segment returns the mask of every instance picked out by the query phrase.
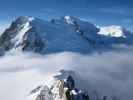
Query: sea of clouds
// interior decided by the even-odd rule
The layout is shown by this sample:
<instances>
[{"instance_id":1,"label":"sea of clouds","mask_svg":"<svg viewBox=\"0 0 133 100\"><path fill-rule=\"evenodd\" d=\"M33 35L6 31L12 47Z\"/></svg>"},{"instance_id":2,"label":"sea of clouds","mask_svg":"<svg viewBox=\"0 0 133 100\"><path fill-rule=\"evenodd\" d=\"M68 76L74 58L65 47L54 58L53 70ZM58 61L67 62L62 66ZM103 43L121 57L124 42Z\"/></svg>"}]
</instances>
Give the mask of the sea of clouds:
<instances>
[{"instance_id":1,"label":"sea of clouds","mask_svg":"<svg viewBox=\"0 0 133 100\"><path fill-rule=\"evenodd\" d=\"M115 98L115 100L132 100L133 96L132 94L133 92L133 52L131 51L126 51L122 52L108 52L100 54L97 53L93 54L84 55L84 54L69 52L55 53L46 55L42 55L30 53L23 53L19 52L15 53L9 53L4 56L0 58L0 99L5 100L30 100L28 99L29 95L29 92L37 86L43 84L50 84L53 78L53 76L57 74L60 70L73 71L76 73L77 86L82 89L86 91L91 95L96 95L100 98L105 95L107 95L109 99L110 98Z\"/></svg>"}]
</instances>

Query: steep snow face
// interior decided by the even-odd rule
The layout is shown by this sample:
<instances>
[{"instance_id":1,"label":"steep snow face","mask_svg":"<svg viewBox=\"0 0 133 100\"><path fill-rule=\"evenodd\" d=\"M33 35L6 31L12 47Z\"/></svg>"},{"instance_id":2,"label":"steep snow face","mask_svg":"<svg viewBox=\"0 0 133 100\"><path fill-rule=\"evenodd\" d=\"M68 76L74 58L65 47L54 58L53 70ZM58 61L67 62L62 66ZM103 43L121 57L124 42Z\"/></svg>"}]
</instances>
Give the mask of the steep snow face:
<instances>
[{"instance_id":1,"label":"steep snow face","mask_svg":"<svg viewBox=\"0 0 133 100\"><path fill-rule=\"evenodd\" d=\"M29 22L25 22L27 23L23 24L23 29L21 29L18 33L15 38L11 39L13 40L11 41L15 43L15 47L17 47L19 44L20 43L24 42L22 41L25 34L31 27Z\"/></svg>"},{"instance_id":2,"label":"steep snow face","mask_svg":"<svg viewBox=\"0 0 133 100\"><path fill-rule=\"evenodd\" d=\"M36 31L36 33L38 33L45 43L45 47L43 51L46 53L53 52L70 51L86 53L90 52L92 48L91 49L91 44L87 41L86 40L82 35L81 37L81 33L77 32L76 31L76 27L73 25L69 24L65 22L63 21L65 20L60 19L55 21L49 22L40 20L36 20L32 22L32 26L35 27Z\"/></svg>"},{"instance_id":3,"label":"steep snow face","mask_svg":"<svg viewBox=\"0 0 133 100\"><path fill-rule=\"evenodd\" d=\"M19 23L18 24L16 20L16 25L17 23L19 27L23 27L21 28L20 29L17 33L17 35L13 38L11 40L12 43L14 43L14 48L13 49L17 48L19 45L23 43L24 37L25 36L27 31L28 31L33 27L30 25L30 21L31 22L35 19L33 17L29 17L25 16L26 17L21 17L17 20L19 21L23 21ZM32 40L32 39L31 38L31 40Z\"/></svg>"},{"instance_id":4,"label":"steep snow face","mask_svg":"<svg viewBox=\"0 0 133 100\"><path fill-rule=\"evenodd\" d=\"M1 36L0 39L0 43L1 47L3 47L7 50L8 50L14 47L15 48L21 43L22 43L23 36L24 36L27 31L31 28L30 23L32 20L35 20L31 17L23 16L16 19L16 20L12 22L11 26L7 29L5 31Z\"/></svg>"},{"instance_id":5,"label":"steep snow face","mask_svg":"<svg viewBox=\"0 0 133 100\"><path fill-rule=\"evenodd\" d=\"M119 26L112 25L112 26L101 27L100 32L97 33L99 34L107 36L116 37L121 37L126 38L126 34L125 36L126 32L125 34L126 31L123 27Z\"/></svg>"}]
</instances>

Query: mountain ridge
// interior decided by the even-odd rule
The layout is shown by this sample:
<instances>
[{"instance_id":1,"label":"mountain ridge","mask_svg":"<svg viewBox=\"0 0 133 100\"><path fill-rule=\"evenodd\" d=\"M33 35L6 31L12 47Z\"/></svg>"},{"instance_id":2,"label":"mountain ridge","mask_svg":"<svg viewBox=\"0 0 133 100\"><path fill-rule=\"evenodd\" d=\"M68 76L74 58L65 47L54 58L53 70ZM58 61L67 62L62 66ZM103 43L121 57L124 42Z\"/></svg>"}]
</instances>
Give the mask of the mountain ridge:
<instances>
[{"instance_id":1,"label":"mountain ridge","mask_svg":"<svg viewBox=\"0 0 133 100\"><path fill-rule=\"evenodd\" d=\"M7 28L0 37L0 47L4 49L6 51L12 50L31 51L45 54L46 53L69 51L75 52L86 53L92 52L101 49L101 51L105 49L115 48L116 47L112 45L119 45L123 44L128 46L133 44L133 35L131 32L120 26L111 26L103 27L99 28L92 24L86 21L81 20L75 17L70 16L66 16L59 18L55 19L51 19L51 21L47 21L40 19L32 17L25 16L21 16L14 20L8 29Z\"/></svg>"}]
</instances>

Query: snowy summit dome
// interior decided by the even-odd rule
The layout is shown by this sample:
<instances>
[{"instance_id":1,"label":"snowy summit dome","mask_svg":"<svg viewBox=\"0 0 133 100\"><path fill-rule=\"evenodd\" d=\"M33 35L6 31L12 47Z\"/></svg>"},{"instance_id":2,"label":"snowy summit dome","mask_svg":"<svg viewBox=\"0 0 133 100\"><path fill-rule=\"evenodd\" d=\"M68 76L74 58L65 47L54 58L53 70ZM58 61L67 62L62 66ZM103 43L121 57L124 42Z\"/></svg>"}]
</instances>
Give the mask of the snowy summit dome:
<instances>
[{"instance_id":1,"label":"snowy summit dome","mask_svg":"<svg viewBox=\"0 0 133 100\"><path fill-rule=\"evenodd\" d=\"M99 34L100 34L113 37L125 37L125 29L124 28L120 26L113 25L111 26L101 27Z\"/></svg>"}]
</instances>

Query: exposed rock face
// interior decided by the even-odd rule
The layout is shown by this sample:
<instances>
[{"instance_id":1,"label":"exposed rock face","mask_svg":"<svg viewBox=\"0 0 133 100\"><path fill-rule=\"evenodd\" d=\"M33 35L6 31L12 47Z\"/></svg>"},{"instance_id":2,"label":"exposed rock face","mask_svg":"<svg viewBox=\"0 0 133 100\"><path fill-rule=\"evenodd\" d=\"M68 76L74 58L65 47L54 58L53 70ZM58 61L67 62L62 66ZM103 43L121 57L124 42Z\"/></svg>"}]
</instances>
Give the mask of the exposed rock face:
<instances>
[{"instance_id":1,"label":"exposed rock face","mask_svg":"<svg viewBox=\"0 0 133 100\"><path fill-rule=\"evenodd\" d=\"M7 29L5 31L1 36L0 39L0 46L4 48L6 49L4 50L8 50L12 48L13 48L14 44L15 45L12 40L12 39L16 37L20 31L24 28L26 24L28 19L26 18L28 17L19 17L19 18L12 22L11 26Z\"/></svg>"},{"instance_id":2,"label":"exposed rock face","mask_svg":"<svg viewBox=\"0 0 133 100\"><path fill-rule=\"evenodd\" d=\"M68 76L67 79L63 80L56 80L54 84L49 88L48 86L42 86L42 88L41 88L39 93L35 99L36 100L89 100L89 97L87 93L83 92L75 87L75 82L72 76ZM37 90L36 88L35 90Z\"/></svg>"}]
</instances>

